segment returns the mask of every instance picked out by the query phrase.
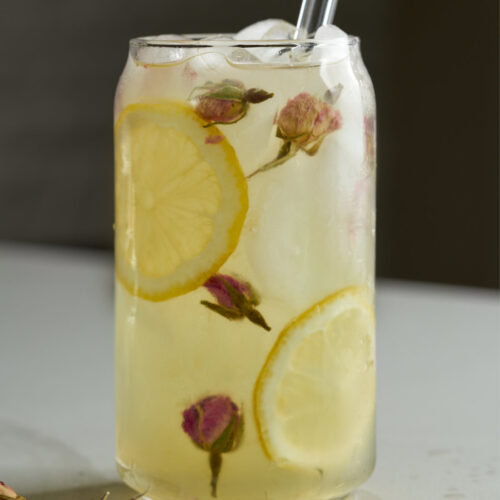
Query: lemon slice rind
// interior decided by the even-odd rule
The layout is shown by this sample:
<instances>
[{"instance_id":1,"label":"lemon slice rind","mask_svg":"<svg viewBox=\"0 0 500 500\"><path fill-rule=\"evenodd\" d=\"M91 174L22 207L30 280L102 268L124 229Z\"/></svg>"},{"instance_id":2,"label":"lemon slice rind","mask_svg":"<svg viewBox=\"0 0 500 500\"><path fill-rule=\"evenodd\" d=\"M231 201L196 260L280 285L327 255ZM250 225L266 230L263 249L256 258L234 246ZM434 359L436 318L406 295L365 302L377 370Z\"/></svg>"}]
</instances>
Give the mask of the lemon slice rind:
<instances>
[{"instance_id":1,"label":"lemon slice rind","mask_svg":"<svg viewBox=\"0 0 500 500\"><path fill-rule=\"evenodd\" d=\"M203 128L204 123L188 105L172 101L131 104L123 110L115 125L115 147L117 184L115 198L117 218L116 222L117 244L115 267L117 278L131 294L153 301L162 301L186 293L200 286L221 267L236 248L248 208L247 183L233 148L217 127ZM134 133L130 131L154 122L163 130L171 130L180 136L184 136L198 150L203 167L214 179L212 196L220 196L218 208L211 221L207 222L208 214L203 214L205 221L205 232L209 223L213 231L203 248L195 249L194 254L188 261L182 261L173 271L161 276L147 276L138 270L137 256L133 254L134 234L127 240L126 233L130 231L134 214L134 184L129 178L131 169L140 167L134 166L127 134ZM180 235L175 234L168 244L179 242ZM188 238L180 243L188 245L190 242ZM170 168L160 165L153 168ZM183 226L179 221L177 231ZM217 138L212 144L210 138ZM212 200L212 207L217 204Z\"/></svg>"},{"instance_id":2,"label":"lemon slice rind","mask_svg":"<svg viewBox=\"0 0 500 500\"><path fill-rule=\"evenodd\" d=\"M363 287L349 287L331 295L314 305L295 319L280 333L266 359L255 384L253 398L254 415L260 442L264 452L269 459L281 466L288 467L319 467L323 464L318 462L318 454L306 447L297 447L287 439L276 414L275 404L280 385L289 369L291 359L298 348L307 337L323 329L343 313L355 310L360 312L367 326L366 337L371 342L369 360L373 365L374 355L373 339L375 320L368 289ZM368 433L373 421L374 397L374 386L373 389L373 399L367 402L366 430ZM329 460L329 449L321 453L323 460ZM326 428L319 431L325 435L332 429ZM313 407L308 415L321 410ZM338 450L331 450L332 457ZM304 402L307 403L307 395L304 395ZM313 416L311 422L315 422Z\"/></svg>"}]
</instances>

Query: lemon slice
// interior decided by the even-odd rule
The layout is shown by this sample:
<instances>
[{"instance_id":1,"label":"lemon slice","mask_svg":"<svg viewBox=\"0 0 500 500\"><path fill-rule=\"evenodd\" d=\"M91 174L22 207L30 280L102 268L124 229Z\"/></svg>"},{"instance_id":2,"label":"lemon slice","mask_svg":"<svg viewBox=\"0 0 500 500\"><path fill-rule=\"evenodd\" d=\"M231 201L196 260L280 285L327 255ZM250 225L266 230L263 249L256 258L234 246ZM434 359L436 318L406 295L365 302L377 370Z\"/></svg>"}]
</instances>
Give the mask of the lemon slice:
<instances>
[{"instance_id":1,"label":"lemon slice","mask_svg":"<svg viewBox=\"0 0 500 500\"><path fill-rule=\"evenodd\" d=\"M217 127L203 128L203 123L190 107L177 102L163 101L158 103L134 104L124 108L115 126L115 156L116 250L115 265L118 278L131 293L153 301L162 300L188 292L203 284L225 261L237 245L248 206L247 184L234 150Z\"/></svg>"},{"instance_id":2,"label":"lemon slice","mask_svg":"<svg viewBox=\"0 0 500 500\"><path fill-rule=\"evenodd\" d=\"M374 423L375 389L374 358L374 318L373 309L369 304L368 291L363 288L351 287L329 296L302 314L281 332L268 356L257 380L254 391L254 411L261 444L269 458L281 465L322 468L328 465L345 462L370 438Z\"/></svg>"}]
</instances>

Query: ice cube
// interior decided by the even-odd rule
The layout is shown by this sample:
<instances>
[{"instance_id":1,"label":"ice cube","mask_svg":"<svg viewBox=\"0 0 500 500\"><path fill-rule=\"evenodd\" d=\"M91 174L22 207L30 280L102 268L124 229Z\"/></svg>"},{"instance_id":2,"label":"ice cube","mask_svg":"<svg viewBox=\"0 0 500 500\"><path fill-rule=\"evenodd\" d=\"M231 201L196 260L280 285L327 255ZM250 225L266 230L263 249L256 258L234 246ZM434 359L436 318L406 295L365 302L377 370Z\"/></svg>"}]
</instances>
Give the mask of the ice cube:
<instances>
[{"instance_id":1,"label":"ice cube","mask_svg":"<svg viewBox=\"0 0 500 500\"><path fill-rule=\"evenodd\" d=\"M269 20L260 21L245 28L235 35L235 40L289 40L293 39L296 28L295 26L283 20L277 19L267 19ZM284 48L279 46L274 46L245 49L245 52L240 51L235 53L232 59L237 63L251 63L259 62L275 64L287 64L290 60L290 47Z\"/></svg>"},{"instance_id":2,"label":"ice cube","mask_svg":"<svg viewBox=\"0 0 500 500\"><path fill-rule=\"evenodd\" d=\"M317 30L314 36L314 40L320 40L324 41L326 40L343 39L347 41L348 35L341 29L334 25L323 25Z\"/></svg>"},{"instance_id":3,"label":"ice cube","mask_svg":"<svg viewBox=\"0 0 500 500\"><path fill-rule=\"evenodd\" d=\"M220 40L222 41L233 40L233 36L230 34L210 34L210 35L200 38L201 40L206 41L215 41Z\"/></svg>"},{"instance_id":4,"label":"ice cube","mask_svg":"<svg viewBox=\"0 0 500 500\"><path fill-rule=\"evenodd\" d=\"M141 39L148 43L146 44L140 44L132 49L132 54L135 59L146 65L155 64L164 64L181 61L186 56L184 48L172 46L164 45L161 42L173 42L185 39L185 37L178 35L159 35L157 36L145 37Z\"/></svg>"},{"instance_id":5,"label":"ice cube","mask_svg":"<svg viewBox=\"0 0 500 500\"><path fill-rule=\"evenodd\" d=\"M296 28L295 26L283 20L277 19L267 19L269 20L260 21L245 28L235 35L235 39L240 40L285 40L292 39Z\"/></svg>"},{"instance_id":6,"label":"ice cube","mask_svg":"<svg viewBox=\"0 0 500 500\"><path fill-rule=\"evenodd\" d=\"M246 49L240 48L236 48L231 52L229 56L229 60L233 63L238 64L252 64L259 63L260 59L253 54L253 53Z\"/></svg>"},{"instance_id":7,"label":"ice cube","mask_svg":"<svg viewBox=\"0 0 500 500\"><path fill-rule=\"evenodd\" d=\"M232 49L229 44L223 42L231 42L233 40L233 36L229 34L211 34L200 38L201 45L205 45L204 42L207 42L205 47L202 46L198 49L190 51L190 56L197 55L191 61L192 70L205 74L208 72L216 72L227 65L226 63L232 53ZM210 42L217 42L219 41L223 43L220 44L216 43L211 46Z\"/></svg>"},{"instance_id":8,"label":"ice cube","mask_svg":"<svg viewBox=\"0 0 500 500\"><path fill-rule=\"evenodd\" d=\"M200 75L202 75L207 79L213 79L217 80L217 74L227 68L227 62L230 52L229 47L217 47L217 49L212 49L208 48L197 51L196 55L190 59L191 70Z\"/></svg>"},{"instance_id":9,"label":"ice cube","mask_svg":"<svg viewBox=\"0 0 500 500\"><path fill-rule=\"evenodd\" d=\"M313 50L312 60L315 62L337 62L349 56L349 38L347 34L335 25L323 25L316 31L314 39L319 45Z\"/></svg>"}]
</instances>

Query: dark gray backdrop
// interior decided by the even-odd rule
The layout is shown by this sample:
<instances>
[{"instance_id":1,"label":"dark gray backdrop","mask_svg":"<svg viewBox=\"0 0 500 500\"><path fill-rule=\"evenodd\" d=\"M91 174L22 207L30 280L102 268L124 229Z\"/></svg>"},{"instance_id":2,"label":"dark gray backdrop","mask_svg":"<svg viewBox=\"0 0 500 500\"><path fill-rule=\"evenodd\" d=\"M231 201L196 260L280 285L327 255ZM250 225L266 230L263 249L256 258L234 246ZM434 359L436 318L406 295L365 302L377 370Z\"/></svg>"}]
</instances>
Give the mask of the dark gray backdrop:
<instances>
[{"instance_id":1,"label":"dark gray backdrop","mask_svg":"<svg viewBox=\"0 0 500 500\"><path fill-rule=\"evenodd\" d=\"M377 270L380 276L494 287L498 286L498 99L497 0L482 0L475 4L469 0L414 1L408 0L340 0L336 22L348 32L361 36L364 59L374 81L378 102L379 146ZM294 22L301 1L265 0L243 1L231 0L85 0L0 0L0 235L1 239L112 248L112 105L114 88L126 57L128 39L137 35L180 32L233 31L259 19L278 17Z\"/></svg>"}]
</instances>

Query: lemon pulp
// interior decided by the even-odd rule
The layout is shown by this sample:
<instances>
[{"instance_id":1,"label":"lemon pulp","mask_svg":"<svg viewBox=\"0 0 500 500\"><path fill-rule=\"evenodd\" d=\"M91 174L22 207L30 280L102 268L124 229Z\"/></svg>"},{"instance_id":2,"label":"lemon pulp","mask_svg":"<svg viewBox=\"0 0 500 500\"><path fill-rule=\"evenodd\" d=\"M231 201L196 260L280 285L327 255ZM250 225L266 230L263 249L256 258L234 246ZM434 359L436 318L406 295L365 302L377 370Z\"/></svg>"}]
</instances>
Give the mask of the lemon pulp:
<instances>
[{"instance_id":1,"label":"lemon pulp","mask_svg":"<svg viewBox=\"0 0 500 500\"><path fill-rule=\"evenodd\" d=\"M236 247L248 206L247 184L234 151L217 127L202 128L203 123L188 106L170 101L156 103L130 105L121 113L115 128L116 162L116 271L120 280L131 293L152 300L164 300L197 288L220 267Z\"/></svg>"},{"instance_id":2,"label":"lemon pulp","mask_svg":"<svg viewBox=\"0 0 500 500\"><path fill-rule=\"evenodd\" d=\"M345 462L359 444L365 440L372 430L375 397L374 376L374 321L372 308L365 299L367 294L364 289L352 287L331 295L302 314L281 332L267 358L256 383L254 391L254 410L260 438L267 455L277 463L319 468L329 464Z\"/></svg>"}]
</instances>

